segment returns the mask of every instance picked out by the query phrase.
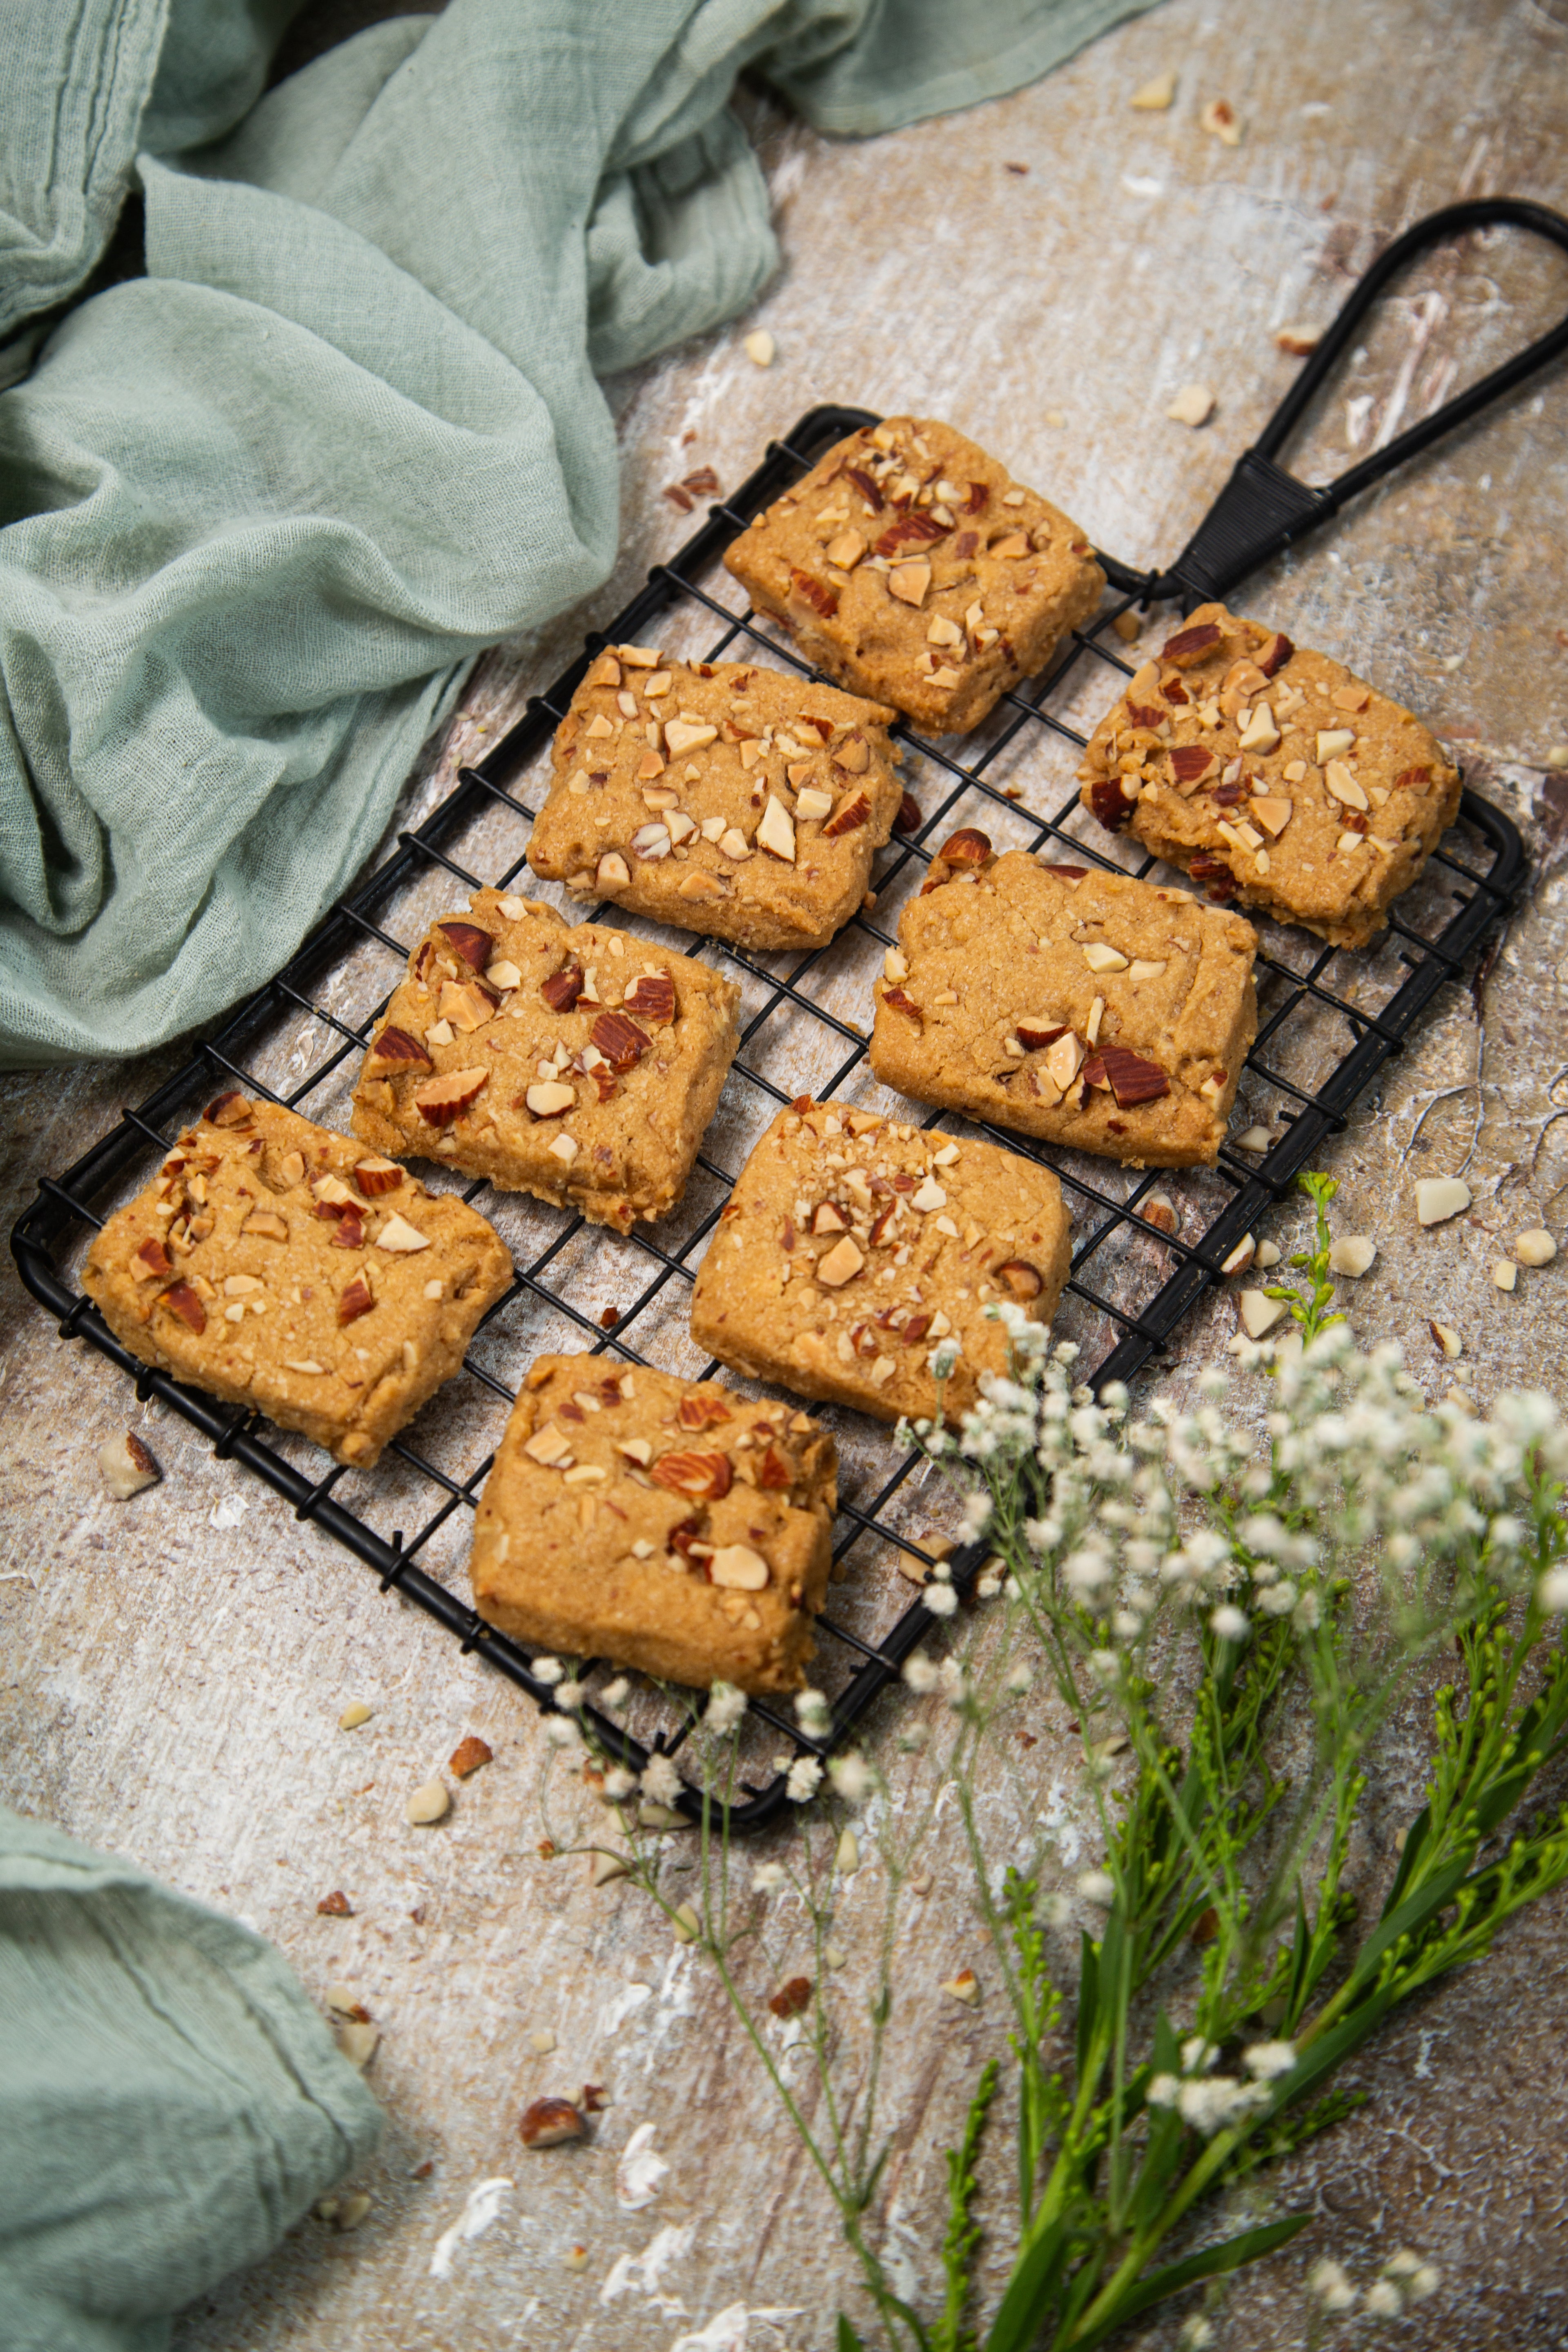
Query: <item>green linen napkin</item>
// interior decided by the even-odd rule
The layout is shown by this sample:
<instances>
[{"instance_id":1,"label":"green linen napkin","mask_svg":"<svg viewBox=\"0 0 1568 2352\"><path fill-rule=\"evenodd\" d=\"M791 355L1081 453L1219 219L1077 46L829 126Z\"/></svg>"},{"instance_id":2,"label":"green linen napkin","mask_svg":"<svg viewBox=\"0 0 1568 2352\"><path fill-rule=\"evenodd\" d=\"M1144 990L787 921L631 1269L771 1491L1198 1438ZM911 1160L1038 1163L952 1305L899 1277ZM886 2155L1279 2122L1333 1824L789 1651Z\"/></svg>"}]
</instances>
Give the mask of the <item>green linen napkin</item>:
<instances>
[{"instance_id":1,"label":"green linen napkin","mask_svg":"<svg viewBox=\"0 0 1568 2352\"><path fill-rule=\"evenodd\" d=\"M236 2268L262 2257L322 2192L374 2150L382 2124L378 2107L280 1957L263 1939L122 1864L91 1853L52 1829L0 1809L0 2352L159 2352L170 2340L170 2315Z\"/></svg>"},{"instance_id":2,"label":"green linen napkin","mask_svg":"<svg viewBox=\"0 0 1568 2352\"><path fill-rule=\"evenodd\" d=\"M8 9L0 57L0 1065L142 1051L216 1013L268 976L372 854L423 740L449 709L475 653L584 597L610 571L618 514L615 436L595 373L625 367L743 308L777 264L764 183L727 102L738 70L750 65L825 130L866 134L1019 86L1148 0L451 0L442 15L380 23L258 98L289 0L77 0ZM69 300L91 273L134 176L145 194L147 275L79 303L40 338L38 315Z\"/></svg>"}]
</instances>

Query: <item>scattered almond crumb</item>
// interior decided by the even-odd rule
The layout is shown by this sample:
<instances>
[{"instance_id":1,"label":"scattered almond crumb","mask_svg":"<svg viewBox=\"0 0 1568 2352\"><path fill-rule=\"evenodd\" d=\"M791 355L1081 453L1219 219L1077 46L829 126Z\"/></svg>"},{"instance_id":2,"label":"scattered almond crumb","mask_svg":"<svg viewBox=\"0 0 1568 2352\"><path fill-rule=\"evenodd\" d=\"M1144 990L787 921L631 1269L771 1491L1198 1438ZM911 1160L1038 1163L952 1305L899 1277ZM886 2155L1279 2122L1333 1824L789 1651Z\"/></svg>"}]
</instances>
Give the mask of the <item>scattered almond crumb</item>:
<instances>
[{"instance_id":1,"label":"scattered almond crumb","mask_svg":"<svg viewBox=\"0 0 1568 2352\"><path fill-rule=\"evenodd\" d=\"M831 1969L837 1969L846 1965L848 1957L845 1948L835 1942L826 1942L823 1948L823 1956L826 1965Z\"/></svg>"},{"instance_id":2,"label":"scattered almond crumb","mask_svg":"<svg viewBox=\"0 0 1568 2352\"><path fill-rule=\"evenodd\" d=\"M1239 1292L1237 1302L1239 1317L1247 1336L1253 1340L1260 1339L1287 1313L1287 1302L1271 1298L1259 1289L1248 1289Z\"/></svg>"},{"instance_id":3,"label":"scattered almond crumb","mask_svg":"<svg viewBox=\"0 0 1568 2352\"><path fill-rule=\"evenodd\" d=\"M1274 338L1277 346L1282 352L1294 356L1307 356L1316 350L1321 339L1321 330L1311 327L1290 326L1279 329Z\"/></svg>"},{"instance_id":4,"label":"scattered almond crumb","mask_svg":"<svg viewBox=\"0 0 1568 2352\"><path fill-rule=\"evenodd\" d=\"M354 1730L372 1719L374 1710L363 1701L355 1700L350 1702L342 1710L338 1719L338 1727L344 1730Z\"/></svg>"},{"instance_id":5,"label":"scattered almond crumb","mask_svg":"<svg viewBox=\"0 0 1568 2352\"><path fill-rule=\"evenodd\" d=\"M1552 746L1546 755L1546 764L1551 768L1556 770L1568 769L1568 743Z\"/></svg>"},{"instance_id":6,"label":"scattered almond crumb","mask_svg":"<svg viewBox=\"0 0 1568 2352\"><path fill-rule=\"evenodd\" d=\"M350 2020L337 2029L338 2046L342 2055L356 2070L363 2071L373 2058L380 2038L379 2031L373 2023L361 2020Z\"/></svg>"},{"instance_id":7,"label":"scattered almond crumb","mask_svg":"<svg viewBox=\"0 0 1568 2352\"><path fill-rule=\"evenodd\" d=\"M367 2217L372 2208L372 2198L367 2192L356 2191L342 2197L339 2201L334 2223L340 2231L350 2231L358 2227Z\"/></svg>"},{"instance_id":8,"label":"scattered almond crumb","mask_svg":"<svg viewBox=\"0 0 1568 2352\"><path fill-rule=\"evenodd\" d=\"M449 1768L458 1779L465 1779L492 1759L493 1752L486 1741L470 1733L461 1740L449 1759Z\"/></svg>"},{"instance_id":9,"label":"scattered almond crumb","mask_svg":"<svg viewBox=\"0 0 1568 2352\"><path fill-rule=\"evenodd\" d=\"M1205 384L1194 383L1183 388L1165 412L1167 417L1194 429L1201 427L1213 416L1216 404L1216 396L1212 389Z\"/></svg>"},{"instance_id":10,"label":"scattered almond crumb","mask_svg":"<svg viewBox=\"0 0 1568 2352\"><path fill-rule=\"evenodd\" d=\"M671 1922L672 1930L679 1942L690 1943L697 1941L700 1933L700 1920L695 1908L690 1903L680 1905L672 1916Z\"/></svg>"},{"instance_id":11,"label":"scattered almond crumb","mask_svg":"<svg viewBox=\"0 0 1568 2352\"><path fill-rule=\"evenodd\" d=\"M748 358L760 368L766 368L772 364L775 356L776 346L773 335L767 330L757 330L744 336L742 347Z\"/></svg>"},{"instance_id":12,"label":"scattered almond crumb","mask_svg":"<svg viewBox=\"0 0 1568 2352\"><path fill-rule=\"evenodd\" d=\"M587 2265L589 2258L587 2249L580 2243L576 2243L568 2249L563 2258L567 2268L575 2271L583 2271Z\"/></svg>"},{"instance_id":13,"label":"scattered almond crumb","mask_svg":"<svg viewBox=\"0 0 1568 2352\"><path fill-rule=\"evenodd\" d=\"M1357 1280L1367 1272L1377 1255L1376 1244L1365 1236L1342 1236L1331 1241L1329 1255L1329 1268L1333 1273Z\"/></svg>"},{"instance_id":14,"label":"scattered almond crumb","mask_svg":"<svg viewBox=\"0 0 1568 2352\"><path fill-rule=\"evenodd\" d=\"M853 1830L847 1827L841 1834L835 1855L836 1867L840 1874L847 1876L854 1874L859 1868L860 1857L858 1843Z\"/></svg>"},{"instance_id":15,"label":"scattered almond crumb","mask_svg":"<svg viewBox=\"0 0 1568 2352\"><path fill-rule=\"evenodd\" d=\"M1515 1289L1518 1268L1512 1261L1504 1259L1494 1262L1491 1268L1492 1280L1499 1290L1510 1293Z\"/></svg>"},{"instance_id":16,"label":"scattered almond crumb","mask_svg":"<svg viewBox=\"0 0 1568 2352\"><path fill-rule=\"evenodd\" d=\"M1557 1254L1557 1245L1552 1234L1542 1227L1521 1232L1515 1239L1513 1246L1515 1258L1522 1265L1531 1267L1541 1267L1552 1262Z\"/></svg>"},{"instance_id":17,"label":"scattered almond crumb","mask_svg":"<svg viewBox=\"0 0 1568 2352\"><path fill-rule=\"evenodd\" d=\"M1129 611L1116 616L1112 623L1113 631L1123 642L1131 643L1139 635L1141 627L1140 620L1134 613Z\"/></svg>"},{"instance_id":18,"label":"scattered almond crumb","mask_svg":"<svg viewBox=\"0 0 1568 2352\"><path fill-rule=\"evenodd\" d=\"M163 1474L153 1455L135 1432L127 1431L106 1441L99 1452L99 1467L109 1490L117 1499L125 1500L162 1479Z\"/></svg>"},{"instance_id":19,"label":"scattered almond crumb","mask_svg":"<svg viewBox=\"0 0 1568 2352\"><path fill-rule=\"evenodd\" d=\"M1238 1149L1253 1153L1260 1153L1268 1150L1273 1139L1268 1128L1256 1124L1249 1127L1232 1139Z\"/></svg>"},{"instance_id":20,"label":"scattered almond crumb","mask_svg":"<svg viewBox=\"0 0 1568 2352\"><path fill-rule=\"evenodd\" d=\"M1242 129L1234 109L1226 99L1219 98L1205 102L1200 116L1200 127L1205 132L1216 138L1227 146L1236 147L1241 142Z\"/></svg>"},{"instance_id":21,"label":"scattered almond crumb","mask_svg":"<svg viewBox=\"0 0 1568 2352\"><path fill-rule=\"evenodd\" d=\"M1278 1245L1265 1239L1258 1244L1255 1261L1259 1269L1272 1268L1280 1263L1281 1253Z\"/></svg>"},{"instance_id":22,"label":"scattered almond crumb","mask_svg":"<svg viewBox=\"0 0 1568 2352\"><path fill-rule=\"evenodd\" d=\"M450 1796L443 1782L438 1780L433 1780L416 1790L406 1801L405 1817L413 1825L430 1825L443 1819L450 1809Z\"/></svg>"},{"instance_id":23,"label":"scattered almond crumb","mask_svg":"<svg viewBox=\"0 0 1568 2352\"><path fill-rule=\"evenodd\" d=\"M1131 106L1136 110L1161 111L1167 110L1173 103L1177 85L1175 73L1166 72L1142 85L1131 96Z\"/></svg>"},{"instance_id":24,"label":"scattered almond crumb","mask_svg":"<svg viewBox=\"0 0 1568 2352\"><path fill-rule=\"evenodd\" d=\"M537 2029L530 2034L530 2045L537 2053L542 2055L553 2052L557 2046L557 2038L551 2029Z\"/></svg>"},{"instance_id":25,"label":"scattered almond crumb","mask_svg":"<svg viewBox=\"0 0 1568 2352\"><path fill-rule=\"evenodd\" d=\"M1424 1227L1445 1222L1469 1207L1472 1202L1471 1190L1462 1178L1424 1178L1415 1187L1417 1218Z\"/></svg>"},{"instance_id":26,"label":"scattered almond crumb","mask_svg":"<svg viewBox=\"0 0 1568 2352\"><path fill-rule=\"evenodd\" d=\"M941 1989L953 1998L971 2006L978 2004L980 1991L978 1981L972 1969L964 1968L950 1979L943 1981Z\"/></svg>"},{"instance_id":27,"label":"scattered almond crumb","mask_svg":"<svg viewBox=\"0 0 1568 2352\"><path fill-rule=\"evenodd\" d=\"M1452 1328L1428 1318L1428 1328L1434 1342L1442 1357L1450 1360L1456 1360L1462 1354L1462 1342L1458 1334Z\"/></svg>"},{"instance_id":28,"label":"scattered almond crumb","mask_svg":"<svg viewBox=\"0 0 1568 2352\"><path fill-rule=\"evenodd\" d=\"M1029 169L1028 164L1008 161L1004 167L1007 173L1018 176L1027 176Z\"/></svg>"},{"instance_id":29,"label":"scattered almond crumb","mask_svg":"<svg viewBox=\"0 0 1568 2352\"><path fill-rule=\"evenodd\" d=\"M1044 412L1044 422L1051 427L1059 428L1067 424L1066 413L1055 407Z\"/></svg>"},{"instance_id":30,"label":"scattered almond crumb","mask_svg":"<svg viewBox=\"0 0 1568 2352\"><path fill-rule=\"evenodd\" d=\"M911 1582L921 1586L931 1573L927 1561L908 1551L900 1551L896 1563L899 1572ZM949 1559L956 1548L952 1538L931 1533L924 1533L914 1538L934 1560L941 1561Z\"/></svg>"},{"instance_id":31,"label":"scattered almond crumb","mask_svg":"<svg viewBox=\"0 0 1568 2352\"><path fill-rule=\"evenodd\" d=\"M929 1871L921 1871L911 1874L909 1883L911 1893L922 1897L929 1894L934 1882L933 1874Z\"/></svg>"},{"instance_id":32,"label":"scattered almond crumb","mask_svg":"<svg viewBox=\"0 0 1568 2352\"><path fill-rule=\"evenodd\" d=\"M340 1917L351 1917L354 1915L345 1895L340 1890L333 1890L319 1901L315 1908L319 1916Z\"/></svg>"}]
</instances>

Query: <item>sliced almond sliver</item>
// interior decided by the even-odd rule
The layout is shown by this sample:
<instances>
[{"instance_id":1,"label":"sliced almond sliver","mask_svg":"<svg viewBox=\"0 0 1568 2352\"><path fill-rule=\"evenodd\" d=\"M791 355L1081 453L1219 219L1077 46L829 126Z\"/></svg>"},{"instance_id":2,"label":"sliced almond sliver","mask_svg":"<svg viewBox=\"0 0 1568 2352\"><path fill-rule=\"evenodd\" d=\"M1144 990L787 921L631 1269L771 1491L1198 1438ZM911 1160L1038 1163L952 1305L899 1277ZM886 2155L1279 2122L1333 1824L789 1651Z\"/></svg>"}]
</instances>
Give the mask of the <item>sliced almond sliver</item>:
<instances>
[{"instance_id":1,"label":"sliced almond sliver","mask_svg":"<svg viewBox=\"0 0 1568 2352\"><path fill-rule=\"evenodd\" d=\"M395 1254L410 1254L423 1250L430 1245L428 1237L421 1233L397 1212L387 1219L375 1237L375 1246L384 1251Z\"/></svg>"}]
</instances>

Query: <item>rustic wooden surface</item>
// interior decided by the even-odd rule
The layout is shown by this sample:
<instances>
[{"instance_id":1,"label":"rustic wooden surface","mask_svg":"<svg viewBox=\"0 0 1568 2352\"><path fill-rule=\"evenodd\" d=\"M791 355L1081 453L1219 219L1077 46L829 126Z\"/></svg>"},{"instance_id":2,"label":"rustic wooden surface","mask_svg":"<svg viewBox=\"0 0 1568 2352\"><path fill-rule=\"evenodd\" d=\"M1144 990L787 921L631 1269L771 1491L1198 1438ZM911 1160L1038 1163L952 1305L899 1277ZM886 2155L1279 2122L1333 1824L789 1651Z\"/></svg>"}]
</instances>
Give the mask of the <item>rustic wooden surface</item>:
<instances>
[{"instance_id":1,"label":"rustic wooden surface","mask_svg":"<svg viewBox=\"0 0 1568 2352\"><path fill-rule=\"evenodd\" d=\"M276 2255L181 2321L181 2352L341 2347L488 2352L522 2342L656 2352L739 2304L755 2347L825 2347L849 2271L819 2192L715 1986L637 1895L540 1857L542 1735L526 1705L249 1479L79 1348L64 1349L7 1271L1 1398L7 1493L0 1795L256 1924L318 1994L349 1984L382 2029L370 2078L388 2114L369 2219L351 2236L307 2221ZM1564 202L1568 15L1563 0L1401 0L1263 11L1240 0L1173 0L1017 98L861 146L828 143L755 105L787 266L754 315L612 385L626 459L623 557L593 604L487 660L408 805L427 803L689 527L659 489L704 463L729 487L807 405L836 399L942 414L989 443L1130 562L1167 561L1290 379L1274 330L1325 320L1382 243L1424 212L1464 194L1509 192ZM1397 1336L1435 1381L1426 1316L1462 1330L1476 1393L1563 1376L1564 1261L1501 1298L1487 1276L1500 1237L1568 1214L1567 935L1563 864L1568 784L1548 756L1568 735L1560 520L1568 503L1568 388L1559 369L1256 583L1247 601L1421 709L1529 832L1536 869L1484 994L1452 990L1334 1152L1346 1226L1377 1236L1383 1255L1350 1304L1363 1338ZM1448 2347L1566 2343L1564 1905L1543 1903L1485 1963L1391 2028L1358 2071L1371 2102L1278 2185L1281 2203L1318 2205L1304 2247L1368 2271L1401 2241L1444 2264L1449 2283L1405 2340ZM899 2284L928 2298L936 2280L942 2156L982 2057L999 2044L998 2002L960 2013L937 1987L962 1962L986 1969L951 1813L931 1853L932 1895L901 1898L888 2117L898 2141L878 2222ZM1504 236L1436 256L1401 290L1297 458L1321 479L1561 310L1568 268ZM63 1166L176 1057L4 1081L7 1223L41 1172ZM1050 1812L1066 1867L1087 1810L1064 1726L1041 1704L1035 1745L983 1792L998 1853L1022 1850ZM1259 2347L1304 2342L1303 2252L1237 2287L1221 2340ZM614 2095L590 2147L536 2157L515 2136L524 2102L589 2078ZM1416 1709L1391 1741L1363 1865L1373 1875L1418 1784L1425 1726ZM410 1829L403 1801L471 1728L497 1751L438 1828ZM164 1483L125 1506L102 1490L97 1446L129 1423L160 1455ZM872 1865L851 1884L841 1919L843 2016L867 1989L879 1887ZM1414 1222L1413 1179L1468 1160L1472 1216L1426 1234ZM616 2204L616 2157L644 2121L670 2168L646 2209ZM432 2276L432 2252L481 2179L510 2179L496 2221ZM1218 413L1201 434L1165 421L1167 402L1194 378L1215 386ZM1225 1303L1185 1334L1178 1386L1232 1328ZM1235 150L1200 132L1199 108L1225 95L1246 124ZM1181 82L1168 115L1131 112L1131 90L1166 68ZM591 1829L592 1800L561 1782L558 1822ZM739 336L765 323L778 361L753 368ZM894 1785L921 1785L883 1727ZM376 1710L358 1733L335 1727L351 1697ZM356 1916L319 1917L320 1896L342 1887Z\"/></svg>"}]
</instances>

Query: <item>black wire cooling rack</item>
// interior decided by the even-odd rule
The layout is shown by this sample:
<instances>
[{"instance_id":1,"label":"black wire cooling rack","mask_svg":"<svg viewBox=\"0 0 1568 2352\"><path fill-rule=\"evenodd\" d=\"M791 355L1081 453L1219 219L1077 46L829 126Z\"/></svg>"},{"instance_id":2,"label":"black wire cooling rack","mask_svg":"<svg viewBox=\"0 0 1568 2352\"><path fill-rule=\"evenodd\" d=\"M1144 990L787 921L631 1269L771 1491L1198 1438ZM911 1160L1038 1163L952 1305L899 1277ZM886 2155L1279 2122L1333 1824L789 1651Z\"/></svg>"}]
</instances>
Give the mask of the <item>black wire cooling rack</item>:
<instances>
[{"instance_id":1,"label":"black wire cooling rack","mask_svg":"<svg viewBox=\"0 0 1568 2352\"><path fill-rule=\"evenodd\" d=\"M802 669L787 641L731 601L719 558L738 531L870 412L828 405L810 412L575 661L374 872L184 1066L59 1178L47 1178L11 1236L23 1280L70 1339L83 1339L288 1502L549 1712L555 1692L526 1650L485 1624L460 1597L468 1525L523 1370L541 1349L574 1344L700 1377L717 1369L691 1347L684 1305L701 1252L751 1142L779 1108L803 1092L892 1108L865 1063L870 982L935 849L955 824L981 823L1001 847L1064 844L1075 858L1142 875L1153 863L1081 817L1073 773L1087 734L1138 659L1114 625L1135 604L1223 594L1268 553L1342 504L1351 479L1310 492L1274 464L1279 444L1369 302L1420 244L1504 219L1568 247L1568 221L1506 202L1453 207L1408 233L1358 288L1313 366L1170 573L1141 575L1101 557L1119 594L1043 675L1006 698L960 755L898 729L919 820L890 842L875 877L876 900L826 949L793 960L638 928L725 966L742 985L742 1044L683 1204L658 1225L621 1238L526 1198L465 1185L513 1248L514 1281L476 1337L465 1366L367 1474L330 1467L307 1444L144 1366L121 1346L69 1276L69 1263L214 1090L232 1084L343 1128L360 1055L427 921L475 888L527 876L524 851L550 738L592 659L605 643L651 642L695 659L752 650ZM1377 943L1353 954L1261 922L1260 1020L1241 1101L1270 1139L1256 1153L1227 1143L1215 1171L1129 1171L989 1129L992 1139L1055 1166L1077 1228L1063 1328L1079 1342L1089 1389L1129 1379L1158 1355L1272 1203L1279 1202L1517 896L1527 868L1519 833L1503 814L1467 789L1458 822ZM838 1745L936 1622L893 1562L934 1564L921 1507L925 1460L830 1408L844 1460L832 1605L818 1621L817 1677L831 1700L828 1728L808 1734L780 1706L752 1702L731 1826L756 1829L784 1809L787 1764ZM582 1717L606 1756L640 1773L653 1753L678 1756L697 1720L690 1696L640 1684L611 1717L601 1694L610 1668L584 1665L591 1694ZM1356 471L1355 490L1568 346L1568 322ZM966 1600L984 1554L976 1547L952 1559L952 1583ZM700 1801L687 1789L679 1810L696 1819Z\"/></svg>"}]
</instances>

